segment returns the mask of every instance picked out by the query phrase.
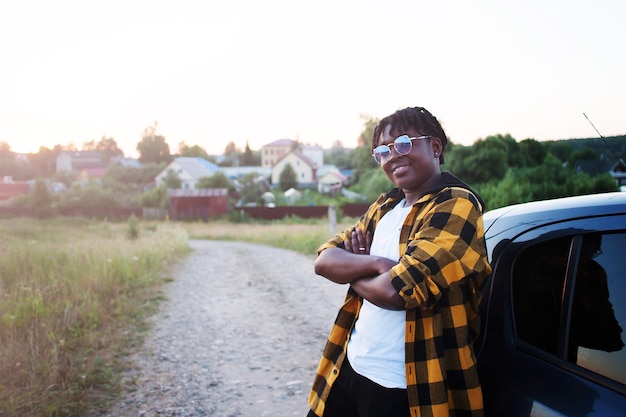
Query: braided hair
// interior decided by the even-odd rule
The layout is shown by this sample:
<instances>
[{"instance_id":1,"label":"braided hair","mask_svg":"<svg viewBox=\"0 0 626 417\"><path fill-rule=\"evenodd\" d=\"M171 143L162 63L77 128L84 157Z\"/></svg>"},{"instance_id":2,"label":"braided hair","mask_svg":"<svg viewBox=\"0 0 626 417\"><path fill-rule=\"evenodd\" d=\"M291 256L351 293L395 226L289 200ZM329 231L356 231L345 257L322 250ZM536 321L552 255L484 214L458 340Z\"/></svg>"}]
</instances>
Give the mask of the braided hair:
<instances>
[{"instance_id":1,"label":"braided hair","mask_svg":"<svg viewBox=\"0 0 626 417\"><path fill-rule=\"evenodd\" d=\"M442 151L439 157L440 164L444 164L444 157L443 152L448 142L447 136L439 122L429 111L422 107L409 107L397 111L391 115L382 119L374 129L372 137L372 151L377 145L378 139L387 126L391 126L393 132L398 133L406 132L409 128L413 128L422 135L432 136L440 139L442 146Z\"/></svg>"}]
</instances>

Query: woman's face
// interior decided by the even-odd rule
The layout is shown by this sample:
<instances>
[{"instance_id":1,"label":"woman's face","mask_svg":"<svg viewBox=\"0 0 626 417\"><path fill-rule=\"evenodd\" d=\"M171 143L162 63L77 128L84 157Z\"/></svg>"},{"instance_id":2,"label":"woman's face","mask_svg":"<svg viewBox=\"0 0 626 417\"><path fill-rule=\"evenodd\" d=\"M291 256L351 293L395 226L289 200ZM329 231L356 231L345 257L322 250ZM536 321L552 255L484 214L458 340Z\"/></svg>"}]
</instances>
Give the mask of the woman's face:
<instances>
[{"instance_id":1,"label":"woman's face","mask_svg":"<svg viewBox=\"0 0 626 417\"><path fill-rule=\"evenodd\" d=\"M399 155L391 145L391 156L389 160L381 165L381 167L387 176L393 183L404 191L407 196L415 193L420 195L438 180L440 172L439 158L442 148L440 139L435 138L429 139L416 139L412 141L412 146L410 152L405 155ZM395 139L399 136L405 134L411 137L418 137L423 135L414 129L410 129L400 132L393 130L390 124L384 130L379 138L377 145L392 144Z\"/></svg>"}]
</instances>

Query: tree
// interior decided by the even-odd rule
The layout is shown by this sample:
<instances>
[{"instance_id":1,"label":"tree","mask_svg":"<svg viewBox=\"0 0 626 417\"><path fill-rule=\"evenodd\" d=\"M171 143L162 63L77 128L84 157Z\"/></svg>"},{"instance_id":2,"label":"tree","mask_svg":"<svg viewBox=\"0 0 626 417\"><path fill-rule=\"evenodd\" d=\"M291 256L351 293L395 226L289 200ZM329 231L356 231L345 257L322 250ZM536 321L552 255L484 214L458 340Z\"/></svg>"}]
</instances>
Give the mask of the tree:
<instances>
[{"instance_id":1,"label":"tree","mask_svg":"<svg viewBox=\"0 0 626 417\"><path fill-rule=\"evenodd\" d=\"M142 194L141 199L141 203L143 207L166 209L168 204L167 191L167 186L163 185L152 189Z\"/></svg>"},{"instance_id":2,"label":"tree","mask_svg":"<svg viewBox=\"0 0 626 417\"><path fill-rule=\"evenodd\" d=\"M63 150L60 145L56 145L53 150L46 147L40 147L38 153L33 154L29 154L28 158L32 173L32 178L36 178L40 177L44 178L48 178L54 174L56 170L56 161L58 156Z\"/></svg>"},{"instance_id":3,"label":"tree","mask_svg":"<svg viewBox=\"0 0 626 417\"><path fill-rule=\"evenodd\" d=\"M5 142L0 142L0 177L7 176L14 176L16 171L16 165L15 154L12 152L9 144Z\"/></svg>"},{"instance_id":4,"label":"tree","mask_svg":"<svg viewBox=\"0 0 626 417\"><path fill-rule=\"evenodd\" d=\"M234 189L233 185L231 181L224 173L220 172L215 172L212 176L208 177L204 177L200 178L196 184L196 189L211 188L226 188L229 192Z\"/></svg>"},{"instance_id":5,"label":"tree","mask_svg":"<svg viewBox=\"0 0 626 417\"><path fill-rule=\"evenodd\" d=\"M251 150L249 146L249 144L247 140L244 152L241 160L242 166L253 166L255 161Z\"/></svg>"},{"instance_id":6,"label":"tree","mask_svg":"<svg viewBox=\"0 0 626 417\"><path fill-rule=\"evenodd\" d=\"M168 168L165 178L164 177L163 182L167 187L169 189L177 189L181 188L182 184L182 181L179 176L174 170Z\"/></svg>"},{"instance_id":7,"label":"tree","mask_svg":"<svg viewBox=\"0 0 626 417\"><path fill-rule=\"evenodd\" d=\"M209 156L206 150L198 145L188 146L184 142L180 142L179 147L180 155L183 157L199 157L204 159L209 160Z\"/></svg>"},{"instance_id":8,"label":"tree","mask_svg":"<svg viewBox=\"0 0 626 417\"><path fill-rule=\"evenodd\" d=\"M45 181L41 179L37 179L34 184L33 190L29 197L29 204L36 216L40 218L49 217L52 213L52 198L48 189L47 185Z\"/></svg>"},{"instance_id":9,"label":"tree","mask_svg":"<svg viewBox=\"0 0 626 417\"><path fill-rule=\"evenodd\" d=\"M123 151L119 148L116 141L112 138L107 138L104 135L99 142L92 141L83 143L83 150L91 150L98 151L102 154L104 161L108 163L113 157L119 156L123 157L124 155Z\"/></svg>"},{"instance_id":10,"label":"tree","mask_svg":"<svg viewBox=\"0 0 626 417\"><path fill-rule=\"evenodd\" d=\"M286 164L279 176L279 186L282 191L286 191L291 188L295 188L297 185L297 175L291 164Z\"/></svg>"},{"instance_id":11,"label":"tree","mask_svg":"<svg viewBox=\"0 0 626 417\"><path fill-rule=\"evenodd\" d=\"M344 147L341 141L337 140L333 143L330 149L324 151L324 160L330 165L334 165L339 168L344 168L348 169L352 167L351 164L352 150Z\"/></svg>"},{"instance_id":12,"label":"tree","mask_svg":"<svg viewBox=\"0 0 626 417\"><path fill-rule=\"evenodd\" d=\"M155 163L163 162L167 163L171 162L171 158L169 146L166 142L164 136L156 134L157 122L155 121L152 126L147 127L143 132L142 139L137 145L137 150L140 154L139 160L144 163L156 162Z\"/></svg>"},{"instance_id":13,"label":"tree","mask_svg":"<svg viewBox=\"0 0 626 417\"><path fill-rule=\"evenodd\" d=\"M534 139L525 139L520 142L520 149L524 155L528 166L534 166L542 164L547 154L547 150L545 146L540 142Z\"/></svg>"},{"instance_id":14,"label":"tree","mask_svg":"<svg viewBox=\"0 0 626 417\"><path fill-rule=\"evenodd\" d=\"M251 173L243 176L240 180L241 188L239 192L241 199L244 204L262 204L263 202L262 196L264 192L268 191L264 184L263 179L255 173Z\"/></svg>"},{"instance_id":15,"label":"tree","mask_svg":"<svg viewBox=\"0 0 626 417\"><path fill-rule=\"evenodd\" d=\"M479 140L472 146L455 145L450 151L446 160L446 164L449 170L454 174L468 182L470 185L495 180L502 180L506 173L508 165L507 153L509 149L509 145L505 141L501 140L497 137L490 137L483 140Z\"/></svg>"},{"instance_id":16,"label":"tree","mask_svg":"<svg viewBox=\"0 0 626 417\"><path fill-rule=\"evenodd\" d=\"M354 171L353 175L354 181L358 182L363 175L369 170L375 169L379 169L371 154L373 130L380 120L362 115L361 117L364 121L364 129L361 133L358 139L358 145L352 153L350 163Z\"/></svg>"},{"instance_id":17,"label":"tree","mask_svg":"<svg viewBox=\"0 0 626 417\"><path fill-rule=\"evenodd\" d=\"M231 141L232 142L228 142L225 148L224 153L225 156L230 156L237 153L240 153L239 149L236 147L235 143Z\"/></svg>"},{"instance_id":18,"label":"tree","mask_svg":"<svg viewBox=\"0 0 626 417\"><path fill-rule=\"evenodd\" d=\"M587 148L583 148L575 151L570 154L568 162L569 162L570 166L574 166L578 161L585 160L595 160L599 159L597 153L593 149Z\"/></svg>"}]
</instances>

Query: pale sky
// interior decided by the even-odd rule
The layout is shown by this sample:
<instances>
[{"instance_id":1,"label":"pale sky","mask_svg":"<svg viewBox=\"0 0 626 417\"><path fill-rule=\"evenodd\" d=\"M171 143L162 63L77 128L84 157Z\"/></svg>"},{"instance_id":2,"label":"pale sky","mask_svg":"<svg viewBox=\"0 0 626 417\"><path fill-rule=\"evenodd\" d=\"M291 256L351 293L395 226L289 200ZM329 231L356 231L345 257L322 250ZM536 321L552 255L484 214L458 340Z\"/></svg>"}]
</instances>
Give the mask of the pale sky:
<instances>
[{"instance_id":1,"label":"pale sky","mask_svg":"<svg viewBox=\"0 0 626 417\"><path fill-rule=\"evenodd\" d=\"M113 137L128 156L137 156L136 147L145 128L158 121L157 133L163 135L174 154L180 142L204 147L210 154L221 154L229 141L243 149L247 140L253 150L283 137L328 147L336 140L351 148L364 127L361 115L380 118L408 106L424 106L439 118L452 142L468 145L491 134L510 134L519 141L528 138L543 140L591 137L597 135L582 113L586 113L604 137L626 133L626 0L427 1L415 0L336 0L120 1L27 0L2 2L0 9L0 142L7 142L15 152L37 152L40 146L68 145Z\"/></svg>"}]
</instances>

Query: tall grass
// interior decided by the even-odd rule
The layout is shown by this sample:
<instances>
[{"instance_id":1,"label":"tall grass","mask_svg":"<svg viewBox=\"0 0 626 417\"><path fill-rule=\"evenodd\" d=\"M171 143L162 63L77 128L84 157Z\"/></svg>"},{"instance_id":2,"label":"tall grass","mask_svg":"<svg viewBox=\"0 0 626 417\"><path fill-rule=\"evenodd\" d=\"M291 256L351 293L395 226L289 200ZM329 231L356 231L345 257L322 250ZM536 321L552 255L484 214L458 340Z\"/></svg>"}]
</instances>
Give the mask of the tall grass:
<instances>
[{"instance_id":1,"label":"tall grass","mask_svg":"<svg viewBox=\"0 0 626 417\"><path fill-rule=\"evenodd\" d=\"M169 279L166 274L171 265L188 251L187 239L240 240L289 249L311 256L315 255L317 247L355 220L346 218L332 229L327 220L305 220L294 218L281 221L250 223L230 223L226 221L144 224L133 218L126 225L72 218L43 221L28 219L0 220L0 417L17 416L31 417L76 416L97 408L119 390L118 374L124 365L123 356L141 341L142 331L147 328L145 318L155 311L162 296L159 290L161 284Z\"/></svg>"},{"instance_id":2,"label":"tall grass","mask_svg":"<svg viewBox=\"0 0 626 417\"><path fill-rule=\"evenodd\" d=\"M141 229L135 239L128 239L128 225L72 219L52 221L37 221L30 219L0 220L0 416L67 416L80 414L99 399L100 393L116 391L116 369L120 366L119 355L141 336L129 329L137 330L144 323L143 319L154 310L160 297L159 286L167 278L163 273L169 265L187 251L187 235L184 230L171 224Z\"/></svg>"}]
</instances>

